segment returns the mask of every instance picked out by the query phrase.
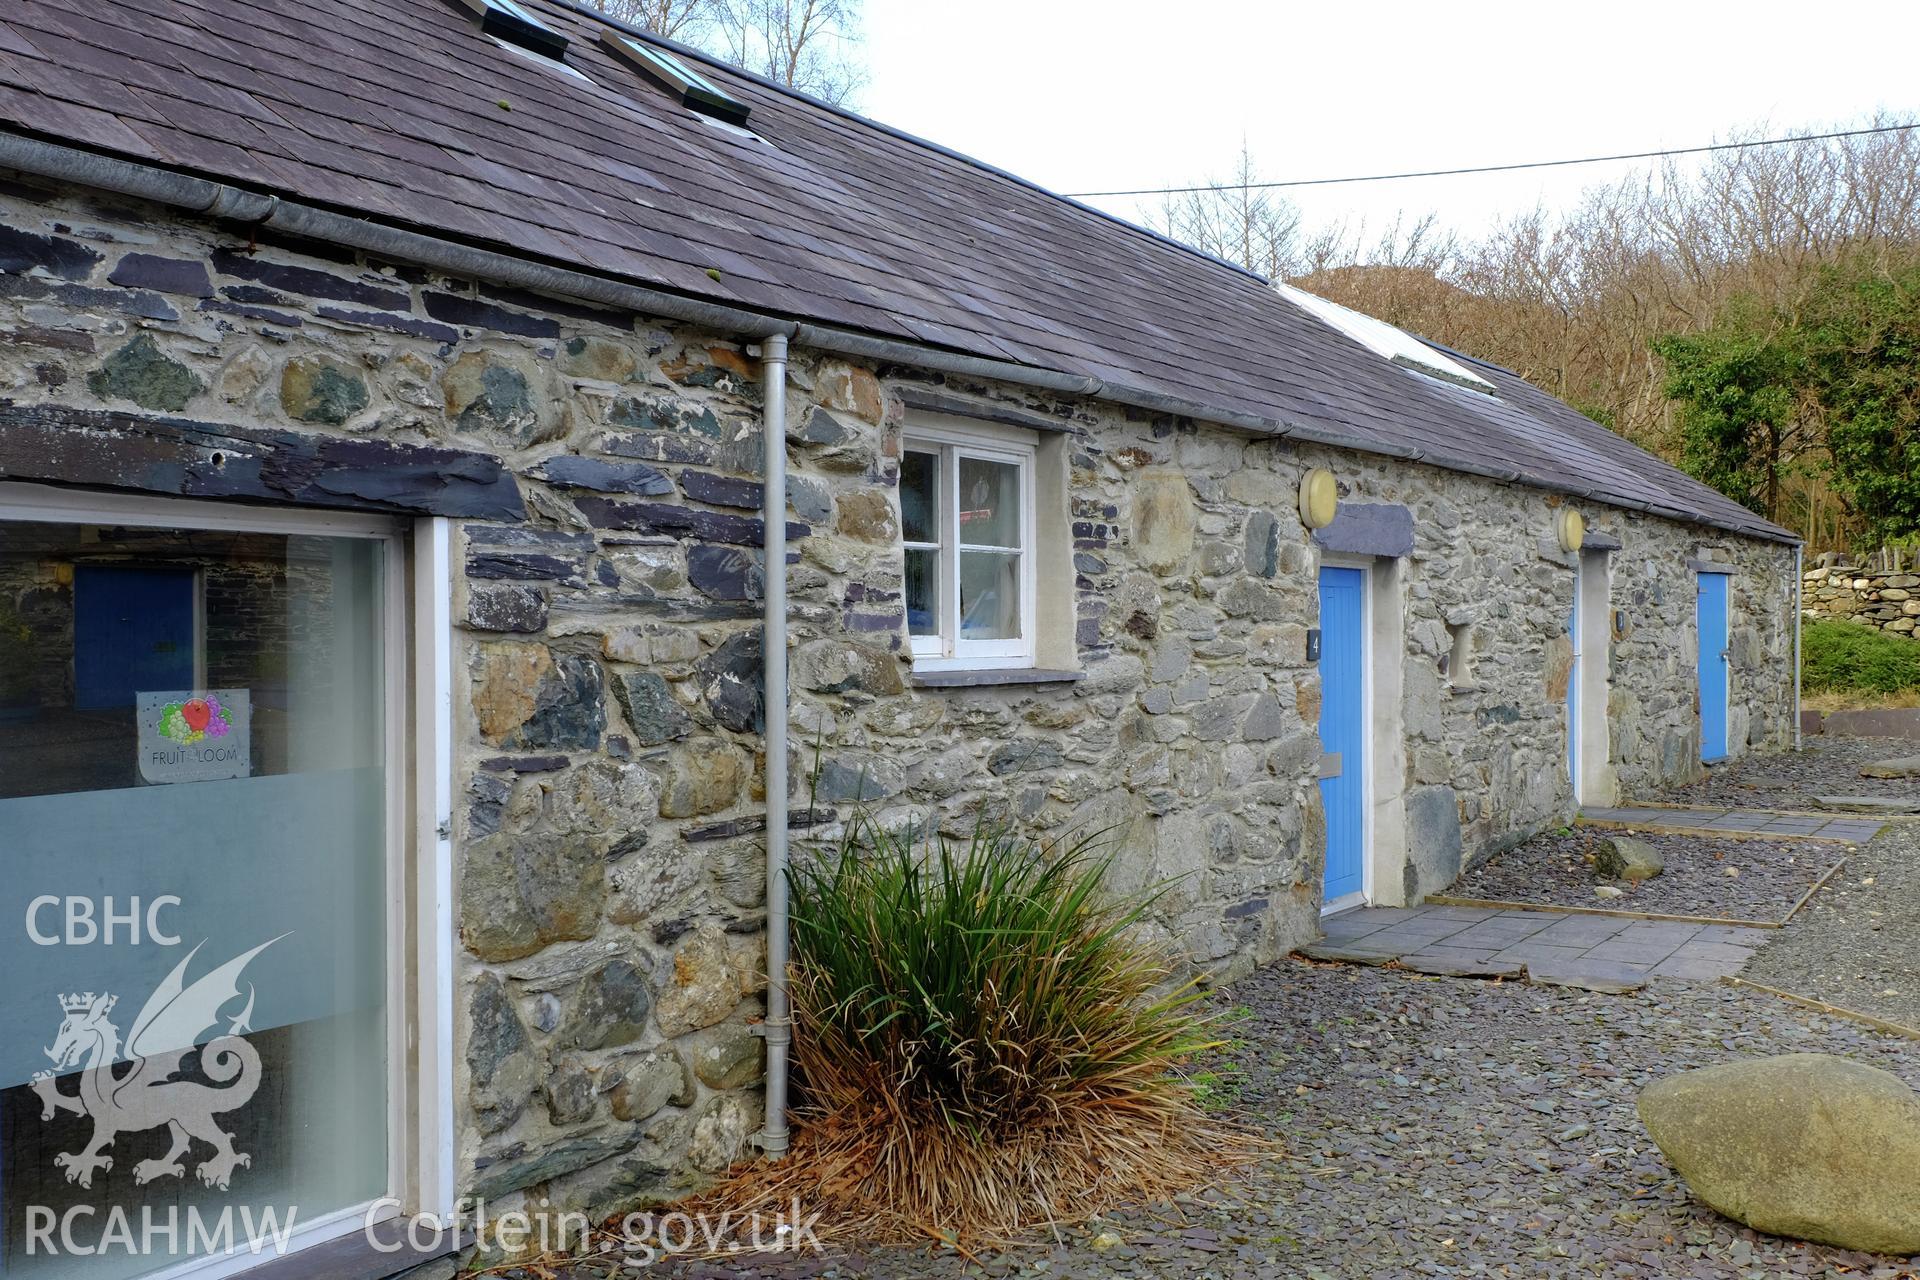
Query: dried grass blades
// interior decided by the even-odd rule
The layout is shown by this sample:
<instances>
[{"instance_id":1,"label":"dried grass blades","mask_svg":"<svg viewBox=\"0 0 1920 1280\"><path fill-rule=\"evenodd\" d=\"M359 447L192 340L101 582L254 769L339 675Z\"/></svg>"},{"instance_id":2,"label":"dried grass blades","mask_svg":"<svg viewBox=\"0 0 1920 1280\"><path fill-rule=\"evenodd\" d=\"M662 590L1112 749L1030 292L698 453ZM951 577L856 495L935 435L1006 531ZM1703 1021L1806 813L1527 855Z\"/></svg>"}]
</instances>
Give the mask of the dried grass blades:
<instances>
[{"instance_id":1,"label":"dried grass blades","mask_svg":"<svg viewBox=\"0 0 1920 1280\"><path fill-rule=\"evenodd\" d=\"M836 846L792 868L797 1141L787 1160L741 1167L688 1210L748 1212L799 1203L822 1214L820 1232L872 1242L1007 1243L1125 1202L1170 1196L1259 1156L1265 1144L1202 1110L1181 1071L1183 1062L1215 1044L1192 983L1165 990L1175 970L1138 929L1154 895L1115 900L1103 887L1110 860L1098 854L1098 837L1046 843L984 826L962 845L934 835L922 841L857 813Z\"/></svg>"}]
</instances>

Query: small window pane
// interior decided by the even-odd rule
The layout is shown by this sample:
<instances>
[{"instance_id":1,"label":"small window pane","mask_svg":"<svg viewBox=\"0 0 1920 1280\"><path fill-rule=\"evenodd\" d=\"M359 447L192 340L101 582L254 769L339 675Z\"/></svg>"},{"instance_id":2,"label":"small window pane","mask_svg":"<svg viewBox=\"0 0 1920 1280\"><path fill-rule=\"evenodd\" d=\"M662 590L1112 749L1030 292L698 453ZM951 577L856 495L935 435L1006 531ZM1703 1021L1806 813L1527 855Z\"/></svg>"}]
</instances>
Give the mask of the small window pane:
<instances>
[{"instance_id":1,"label":"small window pane","mask_svg":"<svg viewBox=\"0 0 1920 1280\"><path fill-rule=\"evenodd\" d=\"M939 631L938 620L938 552L930 549L908 549L905 553L906 608L910 635L937 635Z\"/></svg>"},{"instance_id":2,"label":"small window pane","mask_svg":"<svg viewBox=\"0 0 1920 1280\"><path fill-rule=\"evenodd\" d=\"M938 524L939 454L910 451L903 457L900 484L900 493L904 538L908 542L939 542Z\"/></svg>"},{"instance_id":3,"label":"small window pane","mask_svg":"<svg viewBox=\"0 0 1920 1280\"><path fill-rule=\"evenodd\" d=\"M969 640L1018 639L1022 635L1019 614L1019 554L969 551L960 553L960 637Z\"/></svg>"},{"instance_id":4,"label":"small window pane","mask_svg":"<svg viewBox=\"0 0 1920 1280\"><path fill-rule=\"evenodd\" d=\"M1019 469L1015 464L964 456L958 458L959 498L959 539L962 544L1016 548L1020 546Z\"/></svg>"}]
</instances>

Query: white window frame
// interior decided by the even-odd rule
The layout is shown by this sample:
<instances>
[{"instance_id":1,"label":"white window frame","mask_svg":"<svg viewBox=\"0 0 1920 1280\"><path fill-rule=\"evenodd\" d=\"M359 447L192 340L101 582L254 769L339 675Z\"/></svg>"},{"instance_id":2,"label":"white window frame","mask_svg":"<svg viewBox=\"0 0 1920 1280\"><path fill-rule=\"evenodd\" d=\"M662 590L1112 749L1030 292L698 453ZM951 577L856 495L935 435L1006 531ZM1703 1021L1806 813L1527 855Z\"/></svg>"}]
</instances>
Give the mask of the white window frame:
<instances>
[{"instance_id":1,"label":"white window frame","mask_svg":"<svg viewBox=\"0 0 1920 1280\"><path fill-rule=\"evenodd\" d=\"M938 455L939 541L909 541L902 530L902 567L906 550L932 550L938 555L937 635L917 635L908 630L908 642L915 672L1027 669L1035 665L1037 621L1037 486L1038 436L1033 431L953 423L909 422L903 433L902 451ZM959 541L958 463L962 457L1015 465L1020 536L1018 577L1020 636L1014 639L969 640L959 634L959 556L964 550L1003 551L1008 549Z\"/></svg>"},{"instance_id":2,"label":"white window frame","mask_svg":"<svg viewBox=\"0 0 1920 1280\"><path fill-rule=\"evenodd\" d=\"M369 539L382 546L382 646L386 671L387 833L387 1188L381 1197L298 1222L287 1238L286 1255L364 1232L412 1213L450 1220L455 1208L452 1066L453 948L451 835L451 538L449 521L210 502L188 498L89 492L0 480L0 527L9 522L108 524ZM146 1280L218 1280L260 1266L276 1257L271 1239L264 1238L152 1272ZM381 1256L415 1263L425 1258L396 1252Z\"/></svg>"}]
</instances>

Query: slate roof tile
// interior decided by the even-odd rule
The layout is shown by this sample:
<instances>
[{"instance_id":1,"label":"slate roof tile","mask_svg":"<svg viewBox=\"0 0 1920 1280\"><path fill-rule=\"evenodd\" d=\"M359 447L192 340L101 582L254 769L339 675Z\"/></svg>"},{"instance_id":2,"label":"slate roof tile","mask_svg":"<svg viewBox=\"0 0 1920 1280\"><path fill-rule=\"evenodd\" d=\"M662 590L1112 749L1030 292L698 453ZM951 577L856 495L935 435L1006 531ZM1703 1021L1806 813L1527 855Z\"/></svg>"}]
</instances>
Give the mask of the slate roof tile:
<instances>
[{"instance_id":1,"label":"slate roof tile","mask_svg":"<svg viewBox=\"0 0 1920 1280\"><path fill-rule=\"evenodd\" d=\"M794 317L1102 379L1389 450L1442 452L1468 466L1513 468L1626 505L1653 503L1768 537L1790 536L1500 369L1471 362L1500 389L1498 400L1392 366L1247 274L950 153L704 59L703 74L752 107L752 139L690 113L596 43L606 21L564 0L521 0L571 41L568 59L587 83L502 48L446 0L88 0L10 0L0 27L0 122L80 145L358 211L372 218L538 255L591 272Z\"/></svg>"}]
</instances>

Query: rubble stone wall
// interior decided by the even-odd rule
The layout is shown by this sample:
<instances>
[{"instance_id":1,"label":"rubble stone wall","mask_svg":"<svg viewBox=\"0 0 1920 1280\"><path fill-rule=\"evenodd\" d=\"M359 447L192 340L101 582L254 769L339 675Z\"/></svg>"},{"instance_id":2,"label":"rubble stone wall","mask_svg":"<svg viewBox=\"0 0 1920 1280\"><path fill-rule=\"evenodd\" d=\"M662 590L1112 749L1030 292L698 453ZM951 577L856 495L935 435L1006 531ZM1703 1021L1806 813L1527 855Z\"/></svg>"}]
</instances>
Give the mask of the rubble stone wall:
<instances>
[{"instance_id":1,"label":"rubble stone wall","mask_svg":"<svg viewBox=\"0 0 1920 1280\"><path fill-rule=\"evenodd\" d=\"M111 411L175 431L274 432L285 448L366 440L499 459L523 499L527 518L458 520L456 668L457 1106L461 1189L507 1208L516 1193L595 1211L678 1194L740 1155L760 1119L764 899L760 588L761 364L725 336L213 226L13 185L0 189L0 421L37 405ZM1120 890L1164 884L1152 928L1195 967L1228 978L1316 936L1325 835L1318 790L1320 681L1308 656L1320 553L1295 509L1302 471L1330 467L1349 502L1404 504L1415 518L1415 548L1391 577L1403 615L1403 776L1375 779L1376 800L1404 808L1410 870L1375 887L1387 902L1439 889L1468 861L1572 816L1564 759L1574 560L1553 541L1555 498L1466 476L905 369L866 367L798 350L792 368L787 425L795 808L818 804L809 840L829 839L854 805L960 836L985 817L1042 835L1109 832ZM1073 609L1058 611L1075 678L1039 684L922 688L906 660L897 474L907 398L934 388L1045 420L1065 485L1065 525L1039 534L1072 542ZM1612 765L1629 791L1696 774L1691 557L1712 553L1734 563L1736 750L1783 746L1789 731L1790 550L1590 506L1591 525L1615 535ZM1462 634L1473 678L1447 669Z\"/></svg>"},{"instance_id":2,"label":"rubble stone wall","mask_svg":"<svg viewBox=\"0 0 1920 1280\"><path fill-rule=\"evenodd\" d=\"M1920 622L1920 572L1865 569L1842 562L1818 565L1803 571L1802 608L1810 618L1837 618L1896 634L1912 636Z\"/></svg>"}]
</instances>

